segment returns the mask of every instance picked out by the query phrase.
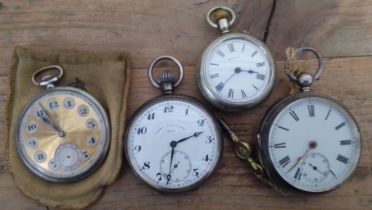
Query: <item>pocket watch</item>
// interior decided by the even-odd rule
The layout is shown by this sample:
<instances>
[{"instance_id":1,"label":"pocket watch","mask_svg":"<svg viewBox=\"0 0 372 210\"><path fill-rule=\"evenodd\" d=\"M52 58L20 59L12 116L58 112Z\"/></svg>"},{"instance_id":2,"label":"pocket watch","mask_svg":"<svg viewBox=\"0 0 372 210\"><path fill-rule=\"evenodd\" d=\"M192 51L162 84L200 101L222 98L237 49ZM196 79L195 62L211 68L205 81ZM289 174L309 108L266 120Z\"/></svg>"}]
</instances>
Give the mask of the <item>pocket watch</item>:
<instances>
[{"instance_id":1,"label":"pocket watch","mask_svg":"<svg viewBox=\"0 0 372 210\"><path fill-rule=\"evenodd\" d=\"M251 169L255 172L256 176L276 189L281 192L284 187L304 192L313 193L327 192L336 188L349 178L355 170L361 154L361 137L357 123L351 114L343 105L331 98L317 95L311 92L311 86L314 80L318 80L323 70L323 60L320 54L311 48L298 48L294 54L299 55L305 52L313 52L319 61L318 72L313 75L303 72L297 76L291 70L290 60L286 60L286 73L291 81L295 83L301 88L301 92L289 96L273 106L266 114L261 122L258 134L258 154L260 163L255 162L251 156L251 148L247 143L239 140L223 120L222 124L235 144L235 151L238 157L247 161Z\"/></svg>"},{"instance_id":2,"label":"pocket watch","mask_svg":"<svg viewBox=\"0 0 372 210\"><path fill-rule=\"evenodd\" d=\"M30 171L39 177L47 181L58 183L64 183L77 181L87 176L102 163L107 154L110 142L110 127L108 118L104 109L96 99L86 92L78 88L72 87L55 87L55 83L63 76L63 70L60 66L54 65L41 68L33 73L32 78L32 82L36 85L46 88L47 90L33 98L26 106L21 113L17 124L16 143L18 152L23 162Z\"/></svg>"},{"instance_id":3,"label":"pocket watch","mask_svg":"<svg viewBox=\"0 0 372 210\"><path fill-rule=\"evenodd\" d=\"M163 95L155 98L149 101L139 108L130 121L126 135L125 148L126 157L133 172L137 176L150 186L161 192L167 193L172 192L178 192L196 189L207 179L216 168L219 161L222 155L223 142L222 135L219 125L212 114L201 104L195 100L185 96L173 95L173 89L180 85L183 78L183 69L181 64L176 58L169 56L161 56L153 61L148 70L148 77L152 85L162 91ZM160 60L170 60L177 64L180 73L178 81L175 81L175 76L168 71L163 71L160 75L158 81L153 80L153 68Z\"/></svg>"},{"instance_id":4,"label":"pocket watch","mask_svg":"<svg viewBox=\"0 0 372 210\"><path fill-rule=\"evenodd\" d=\"M200 70L197 76L197 81L203 95L210 103L218 108L229 111L237 111L251 108L263 102L268 96L272 90L275 78L275 64L271 54L266 46L262 42L246 33L229 33L229 27L235 22L235 14L233 10L227 7L219 6L211 9L206 16L207 21L212 27L217 28L224 34L212 42L205 50L202 56L200 64Z\"/></svg>"}]
</instances>

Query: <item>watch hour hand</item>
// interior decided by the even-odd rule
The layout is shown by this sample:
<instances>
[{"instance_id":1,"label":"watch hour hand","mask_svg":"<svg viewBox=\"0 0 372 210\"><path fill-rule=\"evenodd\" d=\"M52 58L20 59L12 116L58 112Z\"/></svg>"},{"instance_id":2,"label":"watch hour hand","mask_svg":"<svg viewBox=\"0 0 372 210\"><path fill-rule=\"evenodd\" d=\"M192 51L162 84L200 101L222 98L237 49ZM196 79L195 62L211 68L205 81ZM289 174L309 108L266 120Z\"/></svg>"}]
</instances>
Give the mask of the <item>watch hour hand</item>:
<instances>
[{"instance_id":1,"label":"watch hour hand","mask_svg":"<svg viewBox=\"0 0 372 210\"><path fill-rule=\"evenodd\" d=\"M246 72L250 74L259 73L257 71L251 70L241 70L242 72Z\"/></svg>"},{"instance_id":2,"label":"watch hour hand","mask_svg":"<svg viewBox=\"0 0 372 210\"><path fill-rule=\"evenodd\" d=\"M199 132L196 132L192 135L185 138L181 139L177 141L175 141L176 143L174 144L178 145L177 144L187 140L193 137L198 137L201 133L202 135L203 131ZM171 143L172 145L172 142Z\"/></svg>"},{"instance_id":3,"label":"watch hour hand","mask_svg":"<svg viewBox=\"0 0 372 210\"><path fill-rule=\"evenodd\" d=\"M310 151L311 150L317 147L317 142L315 140L311 140L308 145L308 147L304 154L300 157L299 157L295 163L287 172L288 173L299 164L302 162L305 157Z\"/></svg>"}]
</instances>

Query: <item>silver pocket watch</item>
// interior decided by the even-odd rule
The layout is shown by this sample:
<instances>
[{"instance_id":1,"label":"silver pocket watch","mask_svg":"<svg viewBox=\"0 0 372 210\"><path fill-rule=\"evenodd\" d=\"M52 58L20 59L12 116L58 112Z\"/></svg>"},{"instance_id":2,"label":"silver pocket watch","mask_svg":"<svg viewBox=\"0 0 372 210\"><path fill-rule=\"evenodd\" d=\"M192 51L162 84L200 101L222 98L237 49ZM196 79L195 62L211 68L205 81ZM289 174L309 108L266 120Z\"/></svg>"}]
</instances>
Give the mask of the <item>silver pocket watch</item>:
<instances>
[{"instance_id":1,"label":"silver pocket watch","mask_svg":"<svg viewBox=\"0 0 372 210\"><path fill-rule=\"evenodd\" d=\"M32 81L35 85L43 87L48 90L38 95L29 102L20 114L16 129L16 141L17 149L22 161L31 172L43 179L50 182L63 183L77 181L85 177L95 170L103 161L107 154L110 143L110 127L108 117L104 109L96 99L85 91L81 89L73 87L55 87L54 83L58 82L63 75L63 71L62 67L56 65L52 65L41 68L32 75Z\"/></svg>"},{"instance_id":2,"label":"silver pocket watch","mask_svg":"<svg viewBox=\"0 0 372 210\"><path fill-rule=\"evenodd\" d=\"M306 192L316 193L329 191L334 189L348 179L355 170L361 155L361 137L357 123L351 114L343 105L331 98L317 95L311 92L311 86L314 80L318 80L323 70L324 65L321 55L311 48L300 48L295 51L297 56L301 55L305 52L313 53L316 57L319 63L318 70L314 75L304 72L297 76L292 73L289 69L289 60L286 61L286 73L290 80L295 83L300 87L301 91L286 98L273 106L266 114L261 123L258 134L258 145L260 161L270 179L276 184L288 186L294 189Z\"/></svg>"},{"instance_id":3,"label":"silver pocket watch","mask_svg":"<svg viewBox=\"0 0 372 210\"><path fill-rule=\"evenodd\" d=\"M146 183L160 192L178 192L196 189L207 179L216 168L218 163L222 156L223 140L221 131L218 123L210 112L201 104L192 98L184 96L173 95L174 88L178 87L182 81L183 77L183 69L181 63L173 57L169 56L161 56L153 61L148 70L148 77L152 85L162 91L163 95L150 100L139 108L130 120L126 134L125 145L125 153L130 166L135 175L136 175ZM161 73L158 81L153 79L153 68L160 60L170 60L177 64L180 73L177 81L172 73L165 71Z\"/></svg>"},{"instance_id":4,"label":"silver pocket watch","mask_svg":"<svg viewBox=\"0 0 372 210\"><path fill-rule=\"evenodd\" d=\"M218 108L228 111L238 111L251 108L263 102L268 96L272 90L275 78L275 64L271 54L265 44L245 32L241 33L229 33L230 27L235 21L236 17L234 11L227 7L219 6L211 9L207 14L206 18L209 25L220 30L224 34L212 42L205 50L201 58L200 66L200 70L197 75L197 81L203 95L210 103Z\"/></svg>"}]
</instances>

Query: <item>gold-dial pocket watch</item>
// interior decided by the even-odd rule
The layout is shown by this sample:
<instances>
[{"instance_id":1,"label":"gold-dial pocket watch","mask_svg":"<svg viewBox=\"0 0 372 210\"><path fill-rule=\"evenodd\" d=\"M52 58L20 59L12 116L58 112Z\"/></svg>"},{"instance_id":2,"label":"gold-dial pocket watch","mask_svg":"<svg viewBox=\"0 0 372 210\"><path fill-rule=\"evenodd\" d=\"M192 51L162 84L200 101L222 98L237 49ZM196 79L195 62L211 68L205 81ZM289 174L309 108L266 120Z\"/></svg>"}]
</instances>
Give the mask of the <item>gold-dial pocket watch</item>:
<instances>
[{"instance_id":1,"label":"gold-dial pocket watch","mask_svg":"<svg viewBox=\"0 0 372 210\"><path fill-rule=\"evenodd\" d=\"M22 161L31 172L43 179L47 181L59 183L64 183L77 181L87 176L102 163L106 156L110 142L110 127L108 118L104 109L96 99L86 92L81 89L73 87L55 87L55 83L63 76L63 70L60 66L52 65L36 70L32 77L32 81L35 85L43 87L48 90L38 95L29 102L23 110L18 120L16 138L17 144L17 149Z\"/></svg>"},{"instance_id":2,"label":"gold-dial pocket watch","mask_svg":"<svg viewBox=\"0 0 372 210\"><path fill-rule=\"evenodd\" d=\"M197 81L203 95L210 103L218 108L229 111L237 111L251 108L263 102L268 96L272 90L275 78L275 64L271 54L264 43L246 33L228 33L230 26L235 22L235 14L233 10L227 7L220 6L211 9L206 16L208 22L212 27L217 28L224 34L212 42L205 50L202 56L200 64L200 70L197 75Z\"/></svg>"},{"instance_id":3,"label":"gold-dial pocket watch","mask_svg":"<svg viewBox=\"0 0 372 210\"><path fill-rule=\"evenodd\" d=\"M317 95L311 92L311 86L314 80L318 80L323 70L323 59L313 48L300 48L292 53L293 59L286 59L286 73L291 81L295 83L300 87L301 91L282 100L271 108L264 117L261 123L258 134L258 152L260 163L256 163L250 156L250 148L247 143L239 141L223 121L222 123L236 144L236 152L239 157L247 161L258 177L280 191L286 187L303 192L314 193L326 192L336 188L347 180L356 169L361 153L361 137L357 123L351 114L342 104L331 98ZM305 52L314 53L319 63L318 70L314 75L304 72L297 74L293 73L295 58Z\"/></svg>"},{"instance_id":4,"label":"gold-dial pocket watch","mask_svg":"<svg viewBox=\"0 0 372 210\"><path fill-rule=\"evenodd\" d=\"M134 174L136 175L146 183L159 191L164 193L185 191L195 189L201 185L211 174L215 170L222 155L223 142L222 135L219 125L212 114L201 104L192 98L172 94L174 88L181 84L183 77L183 69L181 63L173 57L169 56L161 56L152 62L148 70L148 76L151 83L154 87L162 90L163 95L155 98L149 101L139 108L130 121L126 135L125 148L126 156ZM175 76L168 71L162 71L157 82L153 78L153 68L160 60L170 60L176 63L180 72L179 79L175 82Z\"/></svg>"}]
</instances>

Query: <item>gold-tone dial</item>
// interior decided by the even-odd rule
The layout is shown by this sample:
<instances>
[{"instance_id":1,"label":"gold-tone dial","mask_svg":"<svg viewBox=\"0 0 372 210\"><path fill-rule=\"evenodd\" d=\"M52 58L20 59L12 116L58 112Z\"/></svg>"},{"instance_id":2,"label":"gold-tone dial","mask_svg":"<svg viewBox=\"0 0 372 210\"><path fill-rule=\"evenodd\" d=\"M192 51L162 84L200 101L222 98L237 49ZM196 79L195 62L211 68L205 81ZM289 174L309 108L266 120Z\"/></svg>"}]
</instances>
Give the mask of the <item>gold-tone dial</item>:
<instances>
[{"instance_id":1,"label":"gold-tone dial","mask_svg":"<svg viewBox=\"0 0 372 210\"><path fill-rule=\"evenodd\" d=\"M19 153L26 166L37 175L49 181L62 182L74 181L83 177L93 170L105 157L108 149L109 141L109 125L107 117L104 110L96 100L85 92L75 88L54 88L38 96L29 103L21 114L18 124L17 143Z\"/></svg>"}]
</instances>

